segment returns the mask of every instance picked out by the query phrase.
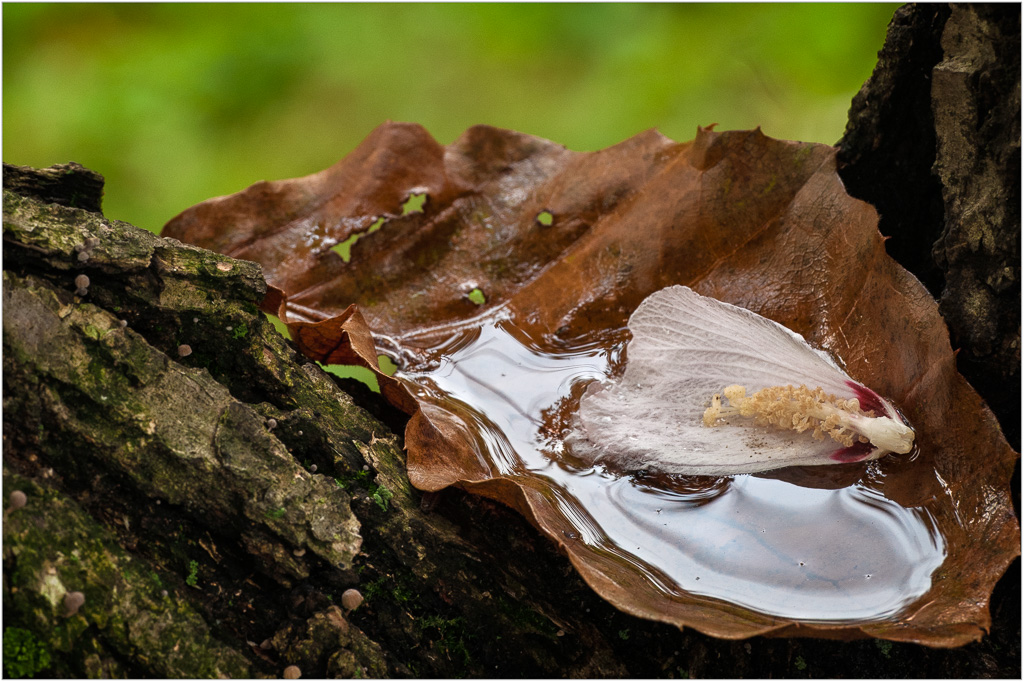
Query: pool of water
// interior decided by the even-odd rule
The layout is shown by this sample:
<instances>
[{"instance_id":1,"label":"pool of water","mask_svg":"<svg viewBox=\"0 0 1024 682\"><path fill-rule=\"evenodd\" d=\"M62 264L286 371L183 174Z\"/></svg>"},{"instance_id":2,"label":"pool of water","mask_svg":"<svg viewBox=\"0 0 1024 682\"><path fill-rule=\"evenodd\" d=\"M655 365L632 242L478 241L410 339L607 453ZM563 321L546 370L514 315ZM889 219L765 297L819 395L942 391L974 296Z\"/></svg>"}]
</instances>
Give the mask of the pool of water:
<instances>
[{"instance_id":1,"label":"pool of water","mask_svg":"<svg viewBox=\"0 0 1024 682\"><path fill-rule=\"evenodd\" d=\"M946 545L930 512L922 507L906 508L883 495L886 461L724 477L669 476L652 472L621 472L589 464L573 451L573 416L587 384L622 372L627 331L608 332L601 339L567 346L532 338L510 319L497 319L455 334L433 347L423 367L400 370L398 376L416 384L419 397L452 408L476 429L479 446L493 472L543 487L587 547L628 567L668 599L697 595L726 601L760 613L810 622L835 623L875 622L894 618L930 588L932 573L944 562Z\"/></svg>"}]
</instances>

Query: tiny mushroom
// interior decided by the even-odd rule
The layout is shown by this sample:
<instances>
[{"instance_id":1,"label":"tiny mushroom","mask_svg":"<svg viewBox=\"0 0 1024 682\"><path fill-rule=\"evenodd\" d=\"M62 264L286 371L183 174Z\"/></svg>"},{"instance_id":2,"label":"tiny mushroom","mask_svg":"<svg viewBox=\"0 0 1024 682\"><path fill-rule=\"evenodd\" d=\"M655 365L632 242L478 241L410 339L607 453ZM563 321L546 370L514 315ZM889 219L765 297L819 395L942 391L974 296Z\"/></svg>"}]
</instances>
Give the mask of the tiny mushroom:
<instances>
[{"instance_id":1,"label":"tiny mushroom","mask_svg":"<svg viewBox=\"0 0 1024 682\"><path fill-rule=\"evenodd\" d=\"M359 607L363 601L363 597L358 590L351 588L344 591L341 598L342 607L347 611L351 611Z\"/></svg>"},{"instance_id":2,"label":"tiny mushroom","mask_svg":"<svg viewBox=\"0 0 1024 682\"><path fill-rule=\"evenodd\" d=\"M299 667L294 665L290 665L285 668L283 675L283 679L299 679L301 676L301 671Z\"/></svg>"},{"instance_id":3,"label":"tiny mushroom","mask_svg":"<svg viewBox=\"0 0 1024 682\"><path fill-rule=\"evenodd\" d=\"M179 357L186 357L192 353L191 347L187 344L180 344L177 350Z\"/></svg>"},{"instance_id":4,"label":"tiny mushroom","mask_svg":"<svg viewBox=\"0 0 1024 682\"><path fill-rule=\"evenodd\" d=\"M266 423L269 430L271 430L275 429L278 425L278 424L277 420L273 418L269 418Z\"/></svg>"},{"instance_id":5,"label":"tiny mushroom","mask_svg":"<svg viewBox=\"0 0 1024 682\"><path fill-rule=\"evenodd\" d=\"M66 610L65 616L71 616L77 613L80 608L85 602L85 597L83 593L79 591L67 592L62 600Z\"/></svg>"},{"instance_id":6,"label":"tiny mushroom","mask_svg":"<svg viewBox=\"0 0 1024 682\"><path fill-rule=\"evenodd\" d=\"M27 496L22 490L13 490L9 497L9 503L10 505L6 512L9 512L24 507L27 503Z\"/></svg>"},{"instance_id":7,"label":"tiny mushroom","mask_svg":"<svg viewBox=\"0 0 1024 682\"><path fill-rule=\"evenodd\" d=\"M85 289L89 287L90 283L90 278L85 274L80 274L75 277L74 283L78 289Z\"/></svg>"}]
</instances>

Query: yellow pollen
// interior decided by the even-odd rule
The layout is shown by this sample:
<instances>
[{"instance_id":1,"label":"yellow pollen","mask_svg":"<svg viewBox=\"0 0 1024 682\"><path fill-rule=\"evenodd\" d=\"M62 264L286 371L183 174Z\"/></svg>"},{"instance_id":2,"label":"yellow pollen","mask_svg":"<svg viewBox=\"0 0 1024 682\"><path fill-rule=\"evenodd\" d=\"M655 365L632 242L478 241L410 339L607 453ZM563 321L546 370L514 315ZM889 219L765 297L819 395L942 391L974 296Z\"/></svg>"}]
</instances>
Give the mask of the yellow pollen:
<instances>
[{"instance_id":1,"label":"yellow pollen","mask_svg":"<svg viewBox=\"0 0 1024 682\"><path fill-rule=\"evenodd\" d=\"M856 441L867 443L869 439L857 431L854 424L858 418L875 417L872 411L863 412L857 399L842 399L827 393L821 388L810 389L803 385L795 389L792 385L767 387L747 397L745 387L731 384L722 391L729 404L723 405L721 396L716 394L712 397L710 405L703 414L703 425L710 427L715 426L732 417L753 418L755 424L761 426L773 426L802 433L811 429L814 439L823 440L826 435L844 446L852 446Z\"/></svg>"}]
</instances>

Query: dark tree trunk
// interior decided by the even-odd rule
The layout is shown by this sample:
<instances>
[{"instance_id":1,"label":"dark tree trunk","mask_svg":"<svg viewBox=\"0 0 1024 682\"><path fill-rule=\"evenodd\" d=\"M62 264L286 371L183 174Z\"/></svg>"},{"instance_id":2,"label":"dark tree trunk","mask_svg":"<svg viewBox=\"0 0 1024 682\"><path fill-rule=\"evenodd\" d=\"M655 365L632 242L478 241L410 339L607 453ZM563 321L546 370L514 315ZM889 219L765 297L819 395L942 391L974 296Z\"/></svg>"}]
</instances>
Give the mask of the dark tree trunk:
<instances>
[{"instance_id":1,"label":"dark tree trunk","mask_svg":"<svg viewBox=\"0 0 1024 682\"><path fill-rule=\"evenodd\" d=\"M360 386L333 379L295 353L257 309L265 288L258 266L157 237L99 214L102 178L78 165L41 170L4 167L4 500L20 489L27 504L4 512L4 664L9 675L178 677L279 676L292 664L305 676L646 677L1020 677L1019 563L1001 580L993 600L993 632L981 642L950 651L870 640L847 643L757 638L742 643L718 640L622 614L595 596L554 548L519 516L499 505L452 490L428 497L409 487L401 445L403 417ZM1019 444L1019 6L927 6L899 10L875 73L855 100L842 150L843 176L852 193L878 205L893 254L936 293L961 352L961 369L989 401L1014 443ZM68 592L83 592L85 603L73 609L63 601ZM351 608L349 588L361 592L362 605Z\"/></svg>"},{"instance_id":2,"label":"dark tree trunk","mask_svg":"<svg viewBox=\"0 0 1024 682\"><path fill-rule=\"evenodd\" d=\"M852 195L874 204L881 216L880 230L889 236L889 253L923 282L937 299L951 332L954 348L960 347L959 368L996 413L1012 446L1020 448L1020 5L909 5L896 12L874 73L854 99L845 135L838 143L840 174Z\"/></svg>"}]
</instances>

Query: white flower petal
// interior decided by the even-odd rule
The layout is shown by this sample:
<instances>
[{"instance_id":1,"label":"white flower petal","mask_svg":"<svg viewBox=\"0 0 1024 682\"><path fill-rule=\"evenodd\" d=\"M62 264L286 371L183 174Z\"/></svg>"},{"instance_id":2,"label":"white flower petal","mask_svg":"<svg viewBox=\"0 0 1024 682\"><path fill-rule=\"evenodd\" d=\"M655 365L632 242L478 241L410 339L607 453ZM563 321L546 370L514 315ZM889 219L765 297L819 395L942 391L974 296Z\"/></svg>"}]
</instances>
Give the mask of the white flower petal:
<instances>
[{"instance_id":1,"label":"white flower petal","mask_svg":"<svg viewBox=\"0 0 1024 682\"><path fill-rule=\"evenodd\" d=\"M819 388L841 399L857 398L863 410L874 409L877 415L899 420L898 430L904 424L893 406L849 377L824 353L811 348L799 334L748 310L700 295L685 286L674 286L659 291L646 298L629 319L629 327L633 336L627 347L625 372L620 378L591 385L581 400L578 416L580 433L571 439L575 450L581 455L628 470L652 468L671 473L714 475L749 473L787 466L822 464L877 458L889 452L869 444L856 444L850 449L831 439L815 440L809 430L802 433L771 426L756 426L752 419L736 418L717 426L704 426L702 417L713 396L734 383L746 388L749 395L765 387L793 385Z\"/></svg>"}]
</instances>

